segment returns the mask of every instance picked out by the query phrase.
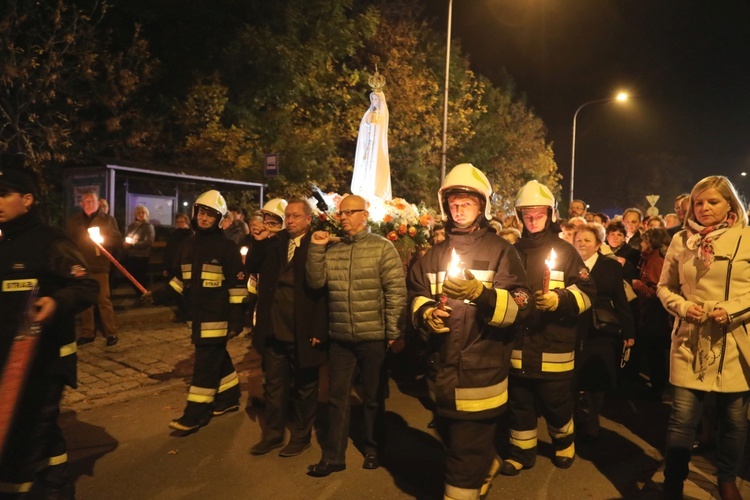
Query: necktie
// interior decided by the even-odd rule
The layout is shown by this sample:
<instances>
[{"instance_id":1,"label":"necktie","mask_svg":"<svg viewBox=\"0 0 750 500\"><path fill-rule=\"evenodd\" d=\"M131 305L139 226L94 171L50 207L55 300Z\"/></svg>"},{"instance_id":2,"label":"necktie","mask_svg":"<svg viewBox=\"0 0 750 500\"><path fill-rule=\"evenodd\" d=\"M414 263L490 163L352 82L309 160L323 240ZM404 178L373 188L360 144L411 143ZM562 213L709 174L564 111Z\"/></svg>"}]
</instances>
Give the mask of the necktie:
<instances>
[{"instance_id":1,"label":"necktie","mask_svg":"<svg viewBox=\"0 0 750 500\"><path fill-rule=\"evenodd\" d=\"M292 258L293 258L296 247L296 242L292 239L290 239L288 247L288 258L287 262L291 262Z\"/></svg>"}]
</instances>

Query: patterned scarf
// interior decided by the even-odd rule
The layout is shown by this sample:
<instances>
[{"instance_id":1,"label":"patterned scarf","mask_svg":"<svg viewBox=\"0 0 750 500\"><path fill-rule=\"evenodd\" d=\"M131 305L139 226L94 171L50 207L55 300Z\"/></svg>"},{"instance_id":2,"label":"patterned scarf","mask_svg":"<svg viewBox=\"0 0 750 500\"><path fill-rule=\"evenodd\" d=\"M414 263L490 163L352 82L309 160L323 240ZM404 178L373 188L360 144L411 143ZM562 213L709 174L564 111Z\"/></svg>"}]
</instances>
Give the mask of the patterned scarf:
<instances>
[{"instance_id":1,"label":"patterned scarf","mask_svg":"<svg viewBox=\"0 0 750 500\"><path fill-rule=\"evenodd\" d=\"M714 249L712 243L720 237L728 228L733 226L737 219L737 215L733 212L729 212L726 220L716 225L707 227L701 225L694 220L688 219L688 229L689 236L686 243L688 249L695 251L697 257L701 259L705 266L709 269L714 260Z\"/></svg>"}]
</instances>

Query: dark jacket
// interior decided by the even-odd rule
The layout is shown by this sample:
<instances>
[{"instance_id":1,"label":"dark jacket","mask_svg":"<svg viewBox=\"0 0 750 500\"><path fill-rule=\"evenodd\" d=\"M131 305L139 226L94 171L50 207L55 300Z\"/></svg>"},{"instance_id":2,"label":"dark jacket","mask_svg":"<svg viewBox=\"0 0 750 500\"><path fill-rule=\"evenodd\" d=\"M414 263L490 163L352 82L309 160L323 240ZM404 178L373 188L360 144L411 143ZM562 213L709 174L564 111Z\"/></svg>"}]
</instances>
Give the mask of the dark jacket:
<instances>
[{"instance_id":1,"label":"dark jacket","mask_svg":"<svg viewBox=\"0 0 750 500\"><path fill-rule=\"evenodd\" d=\"M88 232L89 227L99 227L101 236L105 239L103 245L107 251L111 252L122 247L123 239L116 221L113 217L98 210L89 218L85 213L81 212L75 215L68 220L66 231L67 236L76 244L88 265L89 272L96 274L110 273L111 261L99 251L96 245L91 239Z\"/></svg>"},{"instance_id":2,"label":"dark jacket","mask_svg":"<svg viewBox=\"0 0 750 500\"><path fill-rule=\"evenodd\" d=\"M134 242L126 251L127 256L132 257L150 257L151 251L155 238L155 231L154 226L146 221L136 221L129 225L125 236L133 238Z\"/></svg>"},{"instance_id":3,"label":"dark jacket","mask_svg":"<svg viewBox=\"0 0 750 500\"><path fill-rule=\"evenodd\" d=\"M188 239L180 246L176 261L179 267L166 288L185 297L185 308L189 312L192 322L192 343L197 344L211 344L227 342L229 330L238 333L242 331L244 322L243 301L247 296L246 277L239 250L234 242L226 238L218 226L209 232L199 231Z\"/></svg>"},{"instance_id":4,"label":"dark jacket","mask_svg":"<svg viewBox=\"0 0 750 500\"><path fill-rule=\"evenodd\" d=\"M556 254L556 263L551 273L550 290L554 290L559 296L559 305L555 311L543 311L535 309L532 313L523 334L517 337L513 354L511 374L519 377L549 379L571 378L573 374L578 322L582 313L589 309L596 298L596 288L580 256L574 247L546 228L541 233L529 234L526 230L515 245L525 266L530 286L534 292L542 290L545 262L553 248Z\"/></svg>"},{"instance_id":5,"label":"dark jacket","mask_svg":"<svg viewBox=\"0 0 750 500\"><path fill-rule=\"evenodd\" d=\"M438 413L459 419L474 419L489 418L499 414L507 401L507 382L514 339L520 323L533 310L533 301L522 264L517 253L511 244L484 226L475 232L464 234L447 234L447 239L428 250L426 254L412 266L408 280L408 295L414 327L423 327L424 312L439 301L446 270L451 260L452 248L461 257L462 266L470 270L486 287L474 304L447 298L447 305L453 310L447 322L450 332L445 334L431 334L430 343L435 351L430 360L430 377L436 400Z\"/></svg>"},{"instance_id":6,"label":"dark jacket","mask_svg":"<svg viewBox=\"0 0 750 500\"><path fill-rule=\"evenodd\" d=\"M185 240L194 234L193 230L188 228L183 228L179 229L175 229L167 238L164 254L163 266L165 271L172 274L176 273L175 268L180 266L176 264L176 260L178 249Z\"/></svg>"},{"instance_id":7,"label":"dark jacket","mask_svg":"<svg viewBox=\"0 0 750 500\"><path fill-rule=\"evenodd\" d=\"M253 331L253 345L260 354L264 356L267 340L274 335L271 315L275 302L278 281L282 273L290 266L294 274L294 298L291 310L280 311L293 317L295 345L300 368L318 366L326 360L325 348L322 344L312 347L309 339L316 338L322 342L328 339L328 319L327 288L313 289L306 282L306 263L311 237L309 232L302 238L291 262L287 264L287 252L290 238L288 232L284 231L275 237L254 242L246 261L246 269L249 274L259 273L256 318L256 325Z\"/></svg>"},{"instance_id":8,"label":"dark jacket","mask_svg":"<svg viewBox=\"0 0 750 500\"><path fill-rule=\"evenodd\" d=\"M52 376L61 377L68 386L76 387L76 365L75 314L95 304L99 290L97 282L88 274L85 261L75 245L62 234L50 227L43 224L35 208L30 212L0 226L3 235L0 241L0 280L2 284L0 299L0 368L5 365L15 336L22 324L22 313L27 309L30 292L38 285L38 297L49 296L56 301L56 309L51 321L42 327L31 376L37 377Z\"/></svg>"},{"instance_id":9,"label":"dark jacket","mask_svg":"<svg viewBox=\"0 0 750 500\"><path fill-rule=\"evenodd\" d=\"M596 296L595 307L602 307L614 312L620 321L623 330L615 340L630 339L635 338L635 326L631 308L626 297L623 285L623 269L617 260L604 256L599 252L599 257L590 272L590 276L596 287ZM590 339L595 340L604 336L613 337L604 333L593 330L593 308L584 313L581 318L579 331L581 340L585 343Z\"/></svg>"}]
</instances>

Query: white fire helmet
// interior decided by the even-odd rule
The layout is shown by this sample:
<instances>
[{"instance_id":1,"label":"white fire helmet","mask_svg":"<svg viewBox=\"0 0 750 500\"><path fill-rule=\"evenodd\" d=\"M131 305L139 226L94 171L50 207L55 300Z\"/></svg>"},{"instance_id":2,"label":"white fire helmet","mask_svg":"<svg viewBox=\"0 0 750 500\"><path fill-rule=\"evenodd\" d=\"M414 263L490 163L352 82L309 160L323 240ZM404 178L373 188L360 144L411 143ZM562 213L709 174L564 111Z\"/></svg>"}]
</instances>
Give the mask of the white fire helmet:
<instances>
[{"instance_id":1,"label":"white fire helmet","mask_svg":"<svg viewBox=\"0 0 750 500\"><path fill-rule=\"evenodd\" d=\"M270 200L265 204L261 210L261 214L269 214L274 216L279 217L283 227L285 227L285 210L287 206L287 201L283 199L279 198L275 198Z\"/></svg>"},{"instance_id":2,"label":"white fire helmet","mask_svg":"<svg viewBox=\"0 0 750 500\"><path fill-rule=\"evenodd\" d=\"M536 207L545 206L550 208L550 212L549 217L552 222L556 222L556 201L552 193L549 188L535 180L531 180L520 189L517 195L515 203L515 208L519 219L523 219L519 209L523 207Z\"/></svg>"},{"instance_id":3,"label":"white fire helmet","mask_svg":"<svg viewBox=\"0 0 750 500\"><path fill-rule=\"evenodd\" d=\"M447 206L447 200L448 196L462 192L467 193L474 193L485 200L484 214L487 220L491 220L492 218L490 197L492 193L492 188L488 179L484 173L469 163L462 163L454 167L446 176L438 193L438 199L443 220L447 220L449 213Z\"/></svg>"},{"instance_id":4,"label":"white fire helmet","mask_svg":"<svg viewBox=\"0 0 750 500\"><path fill-rule=\"evenodd\" d=\"M216 213L221 221L228 211L226 201L219 191L215 190L210 190L201 194L196 200L193 206L193 219L195 219L197 215L199 206L206 208Z\"/></svg>"}]
</instances>

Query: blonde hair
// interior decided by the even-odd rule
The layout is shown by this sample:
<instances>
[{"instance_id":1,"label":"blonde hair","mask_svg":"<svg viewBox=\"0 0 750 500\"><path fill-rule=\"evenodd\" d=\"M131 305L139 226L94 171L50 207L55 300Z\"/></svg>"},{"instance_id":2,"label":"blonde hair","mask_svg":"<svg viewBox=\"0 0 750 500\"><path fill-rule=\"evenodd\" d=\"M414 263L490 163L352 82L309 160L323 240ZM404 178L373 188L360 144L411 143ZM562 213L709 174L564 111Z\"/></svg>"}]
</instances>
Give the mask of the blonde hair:
<instances>
[{"instance_id":1,"label":"blonde hair","mask_svg":"<svg viewBox=\"0 0 750 500\"><path fill-rule=\"evenodd\" d=\"M134 212L136 215L139 211L145 214L145 221L148 221L150 218L150 212L148 208L144 205L139 205L135 208Z\"/></svg>"},{"instance_id":2,"label":"blonde hair","mask_svg":"<svg viewBox=\"0 0 750 500\"><path fill-rule=\"evenodd\" d=\"M735 213L737 217L737 221L741 227L747 226L747 212L744 203L738 194L735 188L729 180L723 176L710 176L703 179L696 184L691 191L687 214L682 227L688 227L688 220L693 220L697 222L694 211L694 199L701 193L709 189L714 189L730 204L730 211Z\"/></svg>"}]
</instances>

